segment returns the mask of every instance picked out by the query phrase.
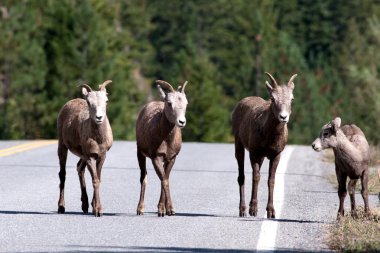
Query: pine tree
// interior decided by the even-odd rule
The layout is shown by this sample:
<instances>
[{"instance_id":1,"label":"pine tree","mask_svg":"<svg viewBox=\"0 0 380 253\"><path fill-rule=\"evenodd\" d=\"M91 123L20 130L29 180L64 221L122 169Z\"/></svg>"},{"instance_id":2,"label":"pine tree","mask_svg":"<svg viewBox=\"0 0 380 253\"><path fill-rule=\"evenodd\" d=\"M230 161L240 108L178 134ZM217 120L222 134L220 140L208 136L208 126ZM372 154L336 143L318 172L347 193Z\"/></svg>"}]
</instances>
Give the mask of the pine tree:
<instances>
[{"instance_id":1,"label":"pine tree","mask_svg":"<svg viewBox=\"0 0 380 253\"><path fill-rule=\"evenodd\" d=\"M44 40L42 31L43 23L42 17L44 1L2 1L2 15L0 25L0 32L4 35L0 43L0 64L1 88L1 105L0 134L1 138L39 138L44 136L42 125L40 120L44 112L45 104L46 100L44 86L44 82L47 69L43 47Z\"/></svg>"}]
</instances>

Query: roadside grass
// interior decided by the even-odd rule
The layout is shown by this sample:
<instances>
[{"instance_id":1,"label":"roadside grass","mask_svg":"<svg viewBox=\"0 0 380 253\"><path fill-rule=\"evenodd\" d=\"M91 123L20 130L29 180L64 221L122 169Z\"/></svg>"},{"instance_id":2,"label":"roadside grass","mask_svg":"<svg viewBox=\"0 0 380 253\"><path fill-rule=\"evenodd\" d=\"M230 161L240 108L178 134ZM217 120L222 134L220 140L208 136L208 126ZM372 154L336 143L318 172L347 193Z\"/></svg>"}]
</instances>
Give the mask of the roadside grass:
<instances>
[{"instance_id":1,"label":"roadside grass","mask_svg":"<svg viewBox=\"0 0 380 253\"><path fill-rule=\"evenodd\" d=\"M371 209L371 216L369 219L365 219L364 208L360 207L358 210L359 219L353 219L349 212L348 212L341 221L334 224L330 226L328 239L327 240L327 244L330 249L340 252L380 252L380 209Z\"/></svg>"},{"instance_id":2,"label":"roadside grass","mask_svg":"<svg viewBox=\"0 0 380 253\"><path fill-rule=\"evenodd\" d=\"M341 252L380 252L380 208L378 207L371 206L371 215L368 220L365 216L363 207L357 207L359 219L353 219L349 211L348 209L344 218L339 222L332 224L329 228L329 233L327 241L327 245L333 250ZM378 173L378 168L380 168L380 147L371 147L371 157L369 179L368 186L370 194L379 194L380 199L380 181ZM334 163L334 155L332 150L325 150L322 161ZM338 186L335 171L327 176L327 180L337 189ZM361 191L361 184L359 179L355 189ZM345 201L350 201L348 197Z\"/></svg>"}]
</instances>

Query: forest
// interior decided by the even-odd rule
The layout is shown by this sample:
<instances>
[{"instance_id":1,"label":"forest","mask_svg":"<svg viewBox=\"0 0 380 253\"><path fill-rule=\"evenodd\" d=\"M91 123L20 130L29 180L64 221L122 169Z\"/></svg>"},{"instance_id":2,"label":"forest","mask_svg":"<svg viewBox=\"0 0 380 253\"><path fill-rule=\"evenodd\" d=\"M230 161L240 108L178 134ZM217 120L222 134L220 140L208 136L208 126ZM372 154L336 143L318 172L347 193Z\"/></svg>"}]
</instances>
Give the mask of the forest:
<instances>
[{"instance_id":1,"label":"forest","mask_svg":"<svg viewBox=\"0 0 380 253\"><path fill-rule=\"evenodd\" d=\"M292 74L297 73L294 94L295 98L289 124L289 142L295 144L310 144L317 136L321 127L336 116L341 116L343 123L354 123L362 129L371 143L375 145L380 143L380 38L380 2L375 0L285 0L281 1L255 0L81 0L1 0L0 8L0 139L57 139L56 121L59 110L69 100L81 96L78 84L86 83L95 88L105 80L113 80L108 89L109 99L107 113L112 126L115 139L134 140L137 114L143 105L149 101L159 99L155 83L157 79L165 80L176 86L188 81L186 92L189 103L187 110L187 125L183 130L183 141L216 142L232 142L230 115L235 103L248 96L259 96L268 99L265 83L268 79L264 72L271 72L280 83L286 83Z\"/></svg>"}]
</instances>

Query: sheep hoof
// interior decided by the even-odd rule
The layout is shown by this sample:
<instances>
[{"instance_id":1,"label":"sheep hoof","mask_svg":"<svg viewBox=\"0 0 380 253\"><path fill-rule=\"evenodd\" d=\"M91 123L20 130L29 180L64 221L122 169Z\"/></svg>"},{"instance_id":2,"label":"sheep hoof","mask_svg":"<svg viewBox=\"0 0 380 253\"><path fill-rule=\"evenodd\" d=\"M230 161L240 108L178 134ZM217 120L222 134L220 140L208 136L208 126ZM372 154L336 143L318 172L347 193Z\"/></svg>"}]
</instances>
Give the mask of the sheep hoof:
<instances>
[{"instance_id":1,"label":"sheep hoof","mask_svg":"<svg viewBox=\"0 0 380 253\"><path fill-rule=\"evenodd\" d=\"M239 211L239 217L246 217L247 216L245 211Z\"/></svg>"},{"instance_id":2,"label":"sheep hoof","mask_svg":"<svg viewBox=\"0 0 380 253\"><path fill-rule=\"evenodd\" d=\"M249 211L249 215L255 217L257 216L257 208L250 208Z\"/></svg>"},{"instance_id":3,"label":"sheep hoof","mask_svg":"<svg viewBox=\"0 0 380 253\"><path fill-rule=\"evenodd\" d=\"M275 212L273 211L267 211L267 218L270 219L275 219Z\"/></svg>"},{"instance_id":4,"label":"sheep hoof","mask_svg":"<svg viewBox=\"0 0 380 253\"><path fill-rule=\"evenodd\" d=\"M65 207L63 206L59 206L58 209L58 213L63 214L65 213Z\"/></svg>"},{"instance_id":5,"label":"sheep hoof","mask_svg":"<svg viewBox=\"0 0 380 253\"><path fill-rule=\"evenodd\" d=\"M93 212L94 216L97 217L102 217L103 215L104 214L100 211L97 211Z\"/></svg>"},{"instance_id":6,"label":"sheep hoof","mask_svg":"<svg viewBox=\"0 0 380 253\"><path fill-rule=\"evenodd\" d=\"M351 215L353 219L358 219L358 215L356 211L357 210L353 210L352 212L351 210Z\"/></svg>"},{"instance_id":7,"label":"sheep hoof","mask_svg":"<svg viewBox=\"0 0 380 253\"><path fill-rule=\"evenodd\" d=\"M166 215L170 216L174 216L175 214L175 210L173 209L169 210L167 210L166 213Z\"/></svg>"},{"instance_id":8,"label":"sheep hoof","mask_svg":"<svg viewBox=\"0 0 380 253\"><path fill-rule=\"evenodd\" d=\"M96 208L98 209L93 209L93 215L96 217L102 217L103 215L102 209L100 208Z\"/></svg>"},{"instance_id":9,"label":"sheep hoof","mask_svg":"<svg viewBox=\"0 0 380 253\"><path fill-rule=\"evenodd\" d=\"M145 207L144 204L140 204L140 202L137 208L137 215L144 215L144 211Z\"/></svg>"},{"instance_id":10,"label":"sheep hoof","mask_svg":"<svg viewBox=\"0 0 380 253\"><path fill-rule=\"evenodd\" d=\"M239 208L239 217L246 217L247 216L246 213L246 206L245 205L241 205Z\"/></svg>"},{"instance_id":11,"label":"sheep hoof","mask_svg":"<svg viewBox=\"0 0 380 253\"><path fill-rule=\"evenodd\" d=\"M366 212L365 216L366 220L370 220L371 219L371 215L370 211L366 211Z\"/></svg>"},{"instance_id":12,"label":"sheep hoof","mask_svg":"<svg viewBox=\"0 0 380 253\"><path fill-rule=\"evenodd\" d=\"M341 222L343 220L344 216L344 212L340 213L341 212L338 212L336 220L339 222Z\"/></svg>"},{"instance_id":13,"label":"sheep hoof","mask_svg":"<svg viewBox=\"0 0 380 253\"><path fill-rule=\"evenodd\" d=\"M165 213L163 212L158 212L158 217L164 217L165 215Z\"/></svg>"}]
</instances>

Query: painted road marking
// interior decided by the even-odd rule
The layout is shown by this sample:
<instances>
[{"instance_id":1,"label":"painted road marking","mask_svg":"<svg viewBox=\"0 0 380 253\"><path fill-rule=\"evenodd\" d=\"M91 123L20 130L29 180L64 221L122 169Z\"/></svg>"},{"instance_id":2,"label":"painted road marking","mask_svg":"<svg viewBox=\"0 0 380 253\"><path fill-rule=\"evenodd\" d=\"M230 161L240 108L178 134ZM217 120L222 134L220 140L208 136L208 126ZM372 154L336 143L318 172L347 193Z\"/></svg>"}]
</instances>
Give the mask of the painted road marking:
<instances>
[{"instance_id":1,"label":"painted road marking","mask_svg":"<svg viewBox=\"0 0 380 253\"><path fill-rule=\"evenodd\" d=\"M29 150L46 146L54 144L57 144L57 140L42 140L40 141L33 141L18 145L13 146L8 148L2 149L0 149L0 157L8 156L11 155Z\"/></svg>"},{"instance_id":2,"label":"painted road marking","mask_svg":"<svg viewBox=\"0 0 380 253\"><path fill-rule=\"evenodd\" d=\"M284 181L285 173L287 168L288 162L295 147L287 146L285 150L281 153L281 159L277 169L276 174L274 194L274 205L276 212L276 219L281 218L281 214L284 197L284 190L285 192ZM265 215L265 219L262 224L256 250L259 251L265 250L270 252L275 250L275 246L276 238L277 233L278 221L274 220L266 219L266 212Z\"/></svg>"}]
</instances>

